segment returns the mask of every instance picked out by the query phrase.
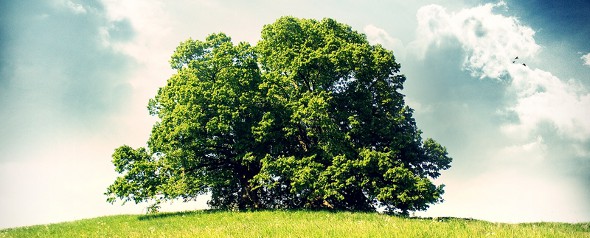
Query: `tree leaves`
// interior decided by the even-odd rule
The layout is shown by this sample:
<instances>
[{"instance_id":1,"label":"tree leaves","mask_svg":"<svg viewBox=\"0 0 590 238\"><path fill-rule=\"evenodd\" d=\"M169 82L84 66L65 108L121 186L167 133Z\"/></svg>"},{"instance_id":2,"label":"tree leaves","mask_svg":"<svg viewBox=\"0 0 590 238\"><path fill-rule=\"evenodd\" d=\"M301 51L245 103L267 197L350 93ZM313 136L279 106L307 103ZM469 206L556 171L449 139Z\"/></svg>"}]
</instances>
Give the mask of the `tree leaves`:
<instances>
[{"instance_id":1,"label":"tree leaves","mask_svg":"<svg viewBox=\"0 0 590 238\"><path fill-rule=\"evenodd\" d=\"M160 119L154 126L146 149L135 150L127 146L119 147L113 156L114 169L122 175L106 190L111 203L117 198L133 202L157 201L178 198L191 199L208 191L212 194L210 205L215 208L235 209L270 208L322 208L356 210L372 210L383 205L388 211L405 214L409 211L426 209L429 204L441 201L443 186L434 186L430 180L439 176L441 171L451 167L446 149L431 139L423 141L412 117L413 110L405 105L402 89L405 79L393 54L379 45L369 45L365 36L331 19L321 21L284 17L263 28L261 41L254 47L246 43L233 44L228 36L222 33L209 35L204 42L190 39L179 45L170 60L171 67L177 71L148 103L149 112Z\"/></svg>"}]
</instances>

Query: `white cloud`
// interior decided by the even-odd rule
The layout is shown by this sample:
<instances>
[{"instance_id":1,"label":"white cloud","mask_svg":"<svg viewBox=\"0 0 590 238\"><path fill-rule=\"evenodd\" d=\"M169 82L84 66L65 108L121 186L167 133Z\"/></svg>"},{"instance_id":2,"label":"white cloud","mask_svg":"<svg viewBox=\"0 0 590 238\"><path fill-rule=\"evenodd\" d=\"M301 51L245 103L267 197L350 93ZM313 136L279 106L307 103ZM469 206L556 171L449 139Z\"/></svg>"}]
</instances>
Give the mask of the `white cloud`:
<instances>
[{"instance_id":1,"label":"white cloud","mask_svg":"<svg viewBox=\"0 0 590 238\"><path fill-rule=\"evenodd\" d=\"M389 35L385 30L370 24L364 27L364 31L367 36L368 40L371 44L380 44L386 48L394 51L395 56L402 59L405 58L406 51L404 45L402 41Z\"/></svg>"},{"instance_id":2,"label":"white cloud","mask_svg":"<svg viewBox=\"0 0 590 238\"><path fill-rule=\"evenodd\" d=\"M516 96L516 101L508 110L514 112L518 115L519 121L511 124L505 125L504 131L514 135L528 135L543 123L550 123L555 126L558 132L561 136L582 141L586 139L590 138L590 120L587 119L590 114L590 94L582 84L574 80L565 81L561 80L552 74L539 69L532 69L516 65L515 67L510 67L509 71L512 78L511 89Z\"/></svg>"},{"instance_id":3,"label":"white cloud","mask_svg":"<svg viewBox=\"0 0 590 238\"><path fill-rule=\"evenodd\" d=\"M108 15L113 21L124 19L128 19L136 34L134 40L118 46L120 50L133 57L142 64L146 64L146 66L154 66L154 64L159 64L167 66L168 57L171 55L172 51L178 42L170 40L171 35L174 35L171 28L175 25L172 20L170 14L166 12L162 2L158 1L124 1L104 0L104 4Z\"/></svg>"},{"instance_id":4,"label":"white cloud","mask_svg":"<svg viewBox=\"0 0 590 238\"><path fill-rule=\"evenodd\" d=\"M584 55L580 58L583 60L584 64L585 65L590 67L590 53Z\"/></svg>"},{"instance_id":5,"label":"white cloud","mask_svg":"<svg viewBox=\"0 0 590 238\"><path fill-rule=\"evenodd\" d=\"M433 44L439 46L444 40L455 39L460 43L466 54L464 61L464 68L471 71L475 76L494 78L498 78L506 73L506 69L517 55L521 59L526 59L536 54L541 47L535 43L533 29L523 25L514 17L508 17L493 13L494 8L501 7L503 3L489 4L473 8L464 9L456 13L447 13L446 9L437 5L431 5L423 7L417 12L418 24L416 46L422 58L427 50Z\"/></svg>"},{"instance_id":6,"label":"white cloud","mask_svg":"<svg viewBox=\"0 0 590 238\"><path fill-rule=\"evenodd\" d=\"M578 140L584 140L590 138L590 122L587 118L590 113L590 93L578 82L574 80L565 81L558 78L549 72L522 65L522 63L535 57L541 48L535 41L534 36L535 32L529 27L522 24L514 17L506 16L494 13L494 9L505 4L499 3L464 9L456 13L448 13L445 8L437 5L431 5L423 7L417 13L418 20L417 41L413 42L413 47L417 48L422 58L430 46L440 46L442 42L455 41L459 43L465 54L463 69L471 72L474 77L489 78L508 81L508 98L512 99L505 111L515 113L518 117L518 121L505 125L503 130L511 135L527 138L543 123L548 123L556 127L561 136ZM518 55L518 60L513 59Z\"/></svg>"},{"instance_id":7,"label":"white cloud","mask_svg":"<svg viewBox=\"0 0 590 238\"><path fill-rule=\"evenodd\" d=\"M547 146L541 136L538 136L535 140L523 143L524 144L515 144L507 146L497 151L497 154L493 156L495 159L494 163L506 164L507 161L514 162L522 161L527 163L531 166L531 162L542 162L546 157L547 150Z\"/></svg>"}]
</instances>

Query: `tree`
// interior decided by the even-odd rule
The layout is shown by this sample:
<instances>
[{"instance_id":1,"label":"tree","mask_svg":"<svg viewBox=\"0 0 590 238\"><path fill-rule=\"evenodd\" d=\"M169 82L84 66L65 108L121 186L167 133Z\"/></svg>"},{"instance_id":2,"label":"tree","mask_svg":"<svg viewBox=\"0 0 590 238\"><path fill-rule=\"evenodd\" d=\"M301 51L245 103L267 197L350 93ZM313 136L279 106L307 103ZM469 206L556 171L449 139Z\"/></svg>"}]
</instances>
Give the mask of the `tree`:
<instances>
[{"instance_id":1,"label":"tree","mask_svg":"<svg viewBox=\"0 0 590 238\"><path fill-rule=\"evenodd\" d=\"M383 206L388 212L406 214L411 211L428 209L428 205L442 201L443 185L435 186L431 180L450 167L451 160L445 148L431 139L423 140L412 116L413 110L405 105L402 89L405 79L392 53L379 45L370 45L365 36L331 19L321 21L284 17L263 28L261 40L254 48L245 42L235 46L225 34L211 34L205 41L187 40L178 46L170 61L172 68L177 71L149 102L149 112L161 119L154 125L147 149L122 146L113 153L113 162L120 177L107 189L108 201L113 203L117 198L138 203L152 200L156 202L178 198L190 200L201 194L211 193L210 207L226 209L289 208L325 208L368 211Z\"/></svg>"}]
</instances>

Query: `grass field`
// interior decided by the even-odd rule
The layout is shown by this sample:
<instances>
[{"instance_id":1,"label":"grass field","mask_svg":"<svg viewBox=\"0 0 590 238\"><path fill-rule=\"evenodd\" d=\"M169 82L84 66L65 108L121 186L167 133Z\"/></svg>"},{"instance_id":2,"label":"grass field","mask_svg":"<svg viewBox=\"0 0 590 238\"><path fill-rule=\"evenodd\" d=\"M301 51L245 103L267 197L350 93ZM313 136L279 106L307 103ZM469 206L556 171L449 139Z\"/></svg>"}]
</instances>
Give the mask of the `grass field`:
<instances>
[{"instance_id":1,"label":"grass field","mask_svg":"<svg viewBox=\"0 0 590 238\"><path fill-rule=\"evenodd\" d=\"M506 224L464 219L413 219L370 213L333 212L323 211L267 211L245 212L209 211L197 211L193 212L165 213L150 215L124 215L103 217L56 224L34 226L0 230L0 237L164 237L590 237L590 223L571 224L567 223L544 223Z\"/></svg>"}]
</instances>

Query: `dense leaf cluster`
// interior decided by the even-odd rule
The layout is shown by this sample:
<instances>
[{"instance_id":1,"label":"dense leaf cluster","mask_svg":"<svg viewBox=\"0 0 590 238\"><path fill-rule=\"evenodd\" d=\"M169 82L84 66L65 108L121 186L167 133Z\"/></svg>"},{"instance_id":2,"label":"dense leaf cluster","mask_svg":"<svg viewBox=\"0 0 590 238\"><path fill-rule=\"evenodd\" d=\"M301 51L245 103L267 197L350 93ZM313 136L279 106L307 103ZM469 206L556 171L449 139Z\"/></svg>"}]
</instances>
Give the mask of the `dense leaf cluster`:
<instances>
[{"instance_id":1,"label":"dense leaf cluster","mask_svg":"<svg viewBox=\"0 0 590 238\"><path fill-rule=\"evenodd\" d=\"M120 177L107 189L108 201L113 202L117 199L136 202L169 200L179 198L190 200L209 192L212 197L209 203L214 208L241 209L296 208L326 208L352 210L373 210L377 207L385 207L387 211L401 213L427 209L428 205L442 200L443 185L435 186L430 179L438 178L441 170L449 169L451 160L445 148L430 138L423 141L412 115L413 110L406 106L401 92L405 79L392 53L379 45L370 45L365 36L331 19L321 21L284 17L263 28L261 39L255 47L246 43L234 44L225 34L212 34L205 41L187 40L178 46L169 63L176 72L149 102L149 112L160 119L152 129L147 149L122 146L114 151L113 162Z\"/></svg>"}]
</instances>

